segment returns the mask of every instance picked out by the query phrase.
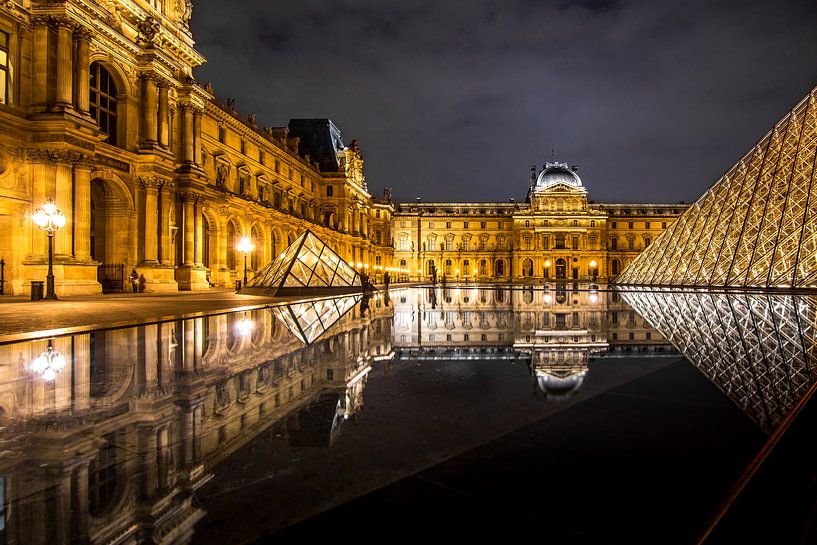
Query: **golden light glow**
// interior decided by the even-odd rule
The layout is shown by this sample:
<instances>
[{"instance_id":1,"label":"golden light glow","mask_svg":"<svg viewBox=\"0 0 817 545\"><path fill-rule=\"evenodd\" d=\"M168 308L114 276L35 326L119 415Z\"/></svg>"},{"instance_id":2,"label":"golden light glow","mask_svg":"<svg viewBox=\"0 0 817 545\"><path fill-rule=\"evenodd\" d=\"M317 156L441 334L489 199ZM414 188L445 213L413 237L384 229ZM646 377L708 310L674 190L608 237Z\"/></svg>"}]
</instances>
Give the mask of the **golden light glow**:
<instances>
[{"instance_id":1,"label":"golden light glow","mask_svg":"<svg viewBox=\"0 0 817 545\"><path fill-rule=\"evenodd\" d=\"M544 263L546 265L544 266L549 268L551 265L551 261L548 259L546 259Z\"/></svg>"},{"instance_id":2,"label":"golden light glow","mask_svg":"<svg viewBox=\"0 0 817 545\"><path fill-rule=\"evenodd\" d=\"M236 247L239 252L246 255L254 250L254 245L249 237L242 237Z\"/></svg>"},{"instance_id":3,"label":"golden light glow","mask_svg":"<svg viewBox=\"0 0 817 545\"><path fill-rule=\"evenodd\" d=\"M589 265L591 268L595 268L598 266L598 262L594 259L591 259L589 263Z\"/></svg>"}]
</instances>

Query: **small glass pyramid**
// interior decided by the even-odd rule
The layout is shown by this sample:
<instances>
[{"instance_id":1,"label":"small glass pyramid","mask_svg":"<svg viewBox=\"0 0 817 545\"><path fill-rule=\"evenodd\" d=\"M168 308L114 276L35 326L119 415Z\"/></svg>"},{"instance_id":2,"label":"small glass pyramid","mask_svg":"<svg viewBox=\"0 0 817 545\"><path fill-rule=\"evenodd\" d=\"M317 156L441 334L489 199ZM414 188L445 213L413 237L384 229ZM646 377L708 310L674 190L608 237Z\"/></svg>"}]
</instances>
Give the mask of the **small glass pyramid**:
<instances>
[{"instance_id":1,"label":"small glass pyramid","mask_svg":"<svg viewBox=\"0 0 817 545\"><path fill-rule=\"evenodd\" d=\"M307 230L279 255L253 277L241 291L242 293L272 295L301 294L306 290L311 293L316 288L334 288L326 291L362 291L362 284L360 275L313 233Z\"/></svg>"},{"instance_id":2,"label":"small glass pyramid","mask_svg":"<svg viewBox=\"0 0 817 545\"><path fill-rule=\"evenodd\" d=\"M285 325L290 332L307 345L313 343L335 324L362 299L362 294L343 297L325 299L269 308L271 312Z\"/></svg>"}]
</instances>

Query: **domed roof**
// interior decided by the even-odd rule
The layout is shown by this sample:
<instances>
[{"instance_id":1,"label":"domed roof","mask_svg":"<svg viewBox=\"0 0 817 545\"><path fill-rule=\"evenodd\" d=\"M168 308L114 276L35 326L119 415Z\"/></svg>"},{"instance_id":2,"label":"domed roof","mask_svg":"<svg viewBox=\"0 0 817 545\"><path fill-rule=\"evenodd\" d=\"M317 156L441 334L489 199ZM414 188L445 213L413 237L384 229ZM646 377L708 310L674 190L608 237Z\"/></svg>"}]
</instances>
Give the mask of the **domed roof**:
<instances>
[{"instance_id":1,"label":"domed roof","mask_svg":"<svg viewBox=\"0 0 817 545\"><path fill-rule=\"evenodd\" d=\"M536 183L536 188L539 189L550 187L557 184L563 184L575 187L583 187L581 180L577 173L569 167L567 163L548 162L538 176Z\"/></svg>"},{"instance_id":2,"label":"domed roof","mask_svg":"<svg viewBox=\"0 0 817 545\"><path fill-rule=\"evenodd\" d=\"M536 378L539 389L548 397L557 399L568 397L579 389L583 383L586 372L577 373L566 377L559 377L543 372L538 372Z\"/></svg>"}]
</instances>

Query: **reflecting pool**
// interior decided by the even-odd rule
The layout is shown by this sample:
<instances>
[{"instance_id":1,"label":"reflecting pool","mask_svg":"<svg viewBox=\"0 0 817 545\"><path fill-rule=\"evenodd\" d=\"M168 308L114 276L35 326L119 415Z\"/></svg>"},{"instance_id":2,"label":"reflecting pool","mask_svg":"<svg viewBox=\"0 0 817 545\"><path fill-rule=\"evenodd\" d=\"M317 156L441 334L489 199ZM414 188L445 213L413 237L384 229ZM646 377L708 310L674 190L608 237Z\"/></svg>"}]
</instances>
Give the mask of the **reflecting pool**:
<instances>
[{"instance_id":1,"label":"reflecting pool","mask_svg":"<svg viewBox=\"0 0 817 545\"><path fill-rule=\"evenodd\" d=\"M730 542L716 522L735 523L727 498L814 383L816 302L813 296L658 290L601 291L589 285L553 284L549 286L406 288L366 297L356 295L0 345L0 543L238 543L319 538L371 541L392 537L427 539L429 535L473 539L538 536L555 543L661 543ZM740 488L741 516L752 520L764 504L764 487ZM807 517L789 524L792 534L809 535ZM788 476L777 473L768 478L778 483Z\"/></svg>"}]
</instances>

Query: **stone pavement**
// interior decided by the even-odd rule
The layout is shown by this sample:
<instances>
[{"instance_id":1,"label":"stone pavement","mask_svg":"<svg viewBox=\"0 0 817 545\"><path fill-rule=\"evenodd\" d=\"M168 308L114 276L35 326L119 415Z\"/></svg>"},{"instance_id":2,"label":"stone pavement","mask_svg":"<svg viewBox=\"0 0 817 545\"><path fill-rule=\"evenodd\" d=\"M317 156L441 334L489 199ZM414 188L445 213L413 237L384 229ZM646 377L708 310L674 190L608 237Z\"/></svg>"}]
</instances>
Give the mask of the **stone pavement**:
<instances>
[{"instance_id":1,"label":"stone pavement","mask_svg":"<svg viewBox=\"0 0 817 545\"><path fill-rule=\"evenodd\" d=\"M201 292L181 292L170 294L112 294L108 295L67 297L57 301L40 301L34 302L18 297L0 297L0 342L6 342L20 338L35 337L51 334L67 333L75 328L90 329L176 318L186 315L238 309L244 307L265 305L282 299L237 294L230 289L214 289Z\"/></svg>"}]
</instances>

